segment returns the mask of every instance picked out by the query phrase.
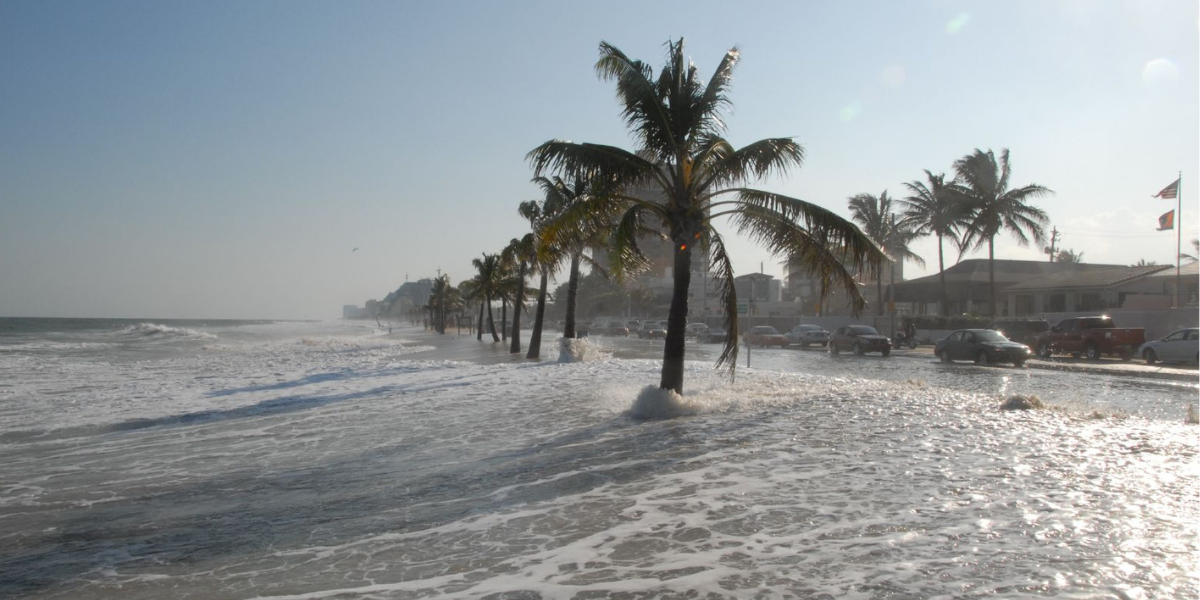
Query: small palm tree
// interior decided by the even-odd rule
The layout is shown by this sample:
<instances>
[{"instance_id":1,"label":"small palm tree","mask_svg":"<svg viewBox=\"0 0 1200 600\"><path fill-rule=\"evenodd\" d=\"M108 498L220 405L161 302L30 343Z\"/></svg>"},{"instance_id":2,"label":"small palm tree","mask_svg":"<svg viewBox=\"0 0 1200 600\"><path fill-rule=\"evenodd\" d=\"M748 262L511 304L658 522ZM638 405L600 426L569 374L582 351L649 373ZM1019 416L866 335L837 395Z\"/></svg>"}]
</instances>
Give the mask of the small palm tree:
<instances>
[{"instance_id":1,"label":"small palm tree","mask_svg":"<svg viewBox=\"0 0 1200 600\"><path fill-rule=\"evenodd\" d=\"M990 316L996 317L996 292L994 270L994 238L1003 230L1009 231L1021 246L1028 245L1031 239L1041 245L1045 238L1045 226L1049 220L1045 212L1028 203L1034 199L1054 193L1042 185L1032 184L1010 189L1011 168L1008 149L1003 149L998 159L991 150L985 152L977 149L955 162L956 180L950 187L953 193L959 200L967 203L971 212L962 247L981 248L985 243L988 248L988 260L990 293L989 306Z\"/></svg>"},{"instance_id":2,"label":"small palm tree","mask_svg":"<svg viewBox=\"0 0 1200 600\"><path fill-rule=\"evenodd\" d=\"M585 261L591 263L584 253L589 247L600 245L610 229L610 222L604 213L573 215L571 228L561 228L551 237L541 236L539 252L544 262L552 264L569 259L568 280L563 338L576 339L576 313L581 264ZM544 219L549 223L571 211L576 211L602 192L598 184L583 178L575 178L571 184L559 177L550 178L539 176L532 180L541 187L545 195L542 205Z\"/></svg>"},{"instance_id":3,"label":"small palm tree","mask_svg":"<svg viewBox=\"0 0 1200 600\"><path fill-rule=\"evenodd\" d=\"M1056 260L1057 262L1067 264L1079 264L1083 263L1083 252L1077 252L1072 249L1065 249L1057 253Z\"/></svg>"},{"instance_id":4,"label":"small palm tree","mask_svg":"<svg viewBox=\"0 0 1200 600\"><path fill-rule=\"evenodd\" d=\"M960 232L966 227L969 213L966 204L959 201L949 190L944 174L936 175L925 169L926 182L915 180L905 185L911 195L899 200L904 209L904 224L920 235L933 235L937 238L940 286L941 290L939 307L942 316L948 316L949 306L945 277L943 240L948 237L961 253Z\"/></svg>"},{"instance_id":5,"label":"small palm tree","mask_svg":"<svg viewBox=\"0 0 1200 600\"><path fill-rule=\"evenodd\" d=\"M521 313L525 306L526 297L531 291L525 285L525 281L530 264L536 264L536 237L530 233L519 239L513 238L502 252L502 260L507 263L516 265L516 273L514 277L506 278L502 283L502 290L506 297L511 298L514 308L514 314L511 338L510 353L517 353L521 352L519 338Z\"/></svg>"},{"instance_id":6,"label":"small palm tree","mask_svg":"<svg viewBox=\"0 0 1200 600\"><path fill-rule=\"evenodd\" d=\"M454 309L458 301L458 290L451 285L448 275L441 275L433 280L429 299L427 305L431 315L430 323L438 333L444 335L446 326L446 319L449 311Z\"/></svg>"},{"instance_id":7,"label":"small palm tree","mask_svg":"<svg viewBox=\"0 0 1200 600\"><path fill-rule=\"evenodd\" d=\"M482 340L484 310L486 306L488 327L495 343L501 342L496 330L491 303L499 295L501 283L500 255L483 253L482 258L473 259L472 264L478 272L471 280L470 292L473 299L481 302L479 322L479 331L477 339Z\"/></svg>"},{"instance_id":8,"label":"small palm tree","mask_svg":"<svg viewBox=\"0 0 1200 600\"><path fill-rule=\"evenodd\" d=\"M733 270L723 237L713 226L714 220L728 218L737 230L778 254L796 258L818 276L823 288L840 282L853 300L856 311L865 304L852 276L845 267L879 266L883 254L856 226L830 211L799 199L744 187L745 183L801 166L804 148L791 138L765 139L737 149L722 137L724 126L722 111L731 105L726 93L740 52L735 48L728 51L707 83L684 55L684 40L667 42L667 61L656 79L650 65L630 58L614 46L602 41L596 71L602 79L615 81L626 124L636 139L636 152L606 145L550 140L528 153L536 175L552 170L571 179L587 181L601 191L566 209L545 231L549 242L578 230L591 219L616 223L610 243L611 265L618 279L645 263L636 239L647 230L654 230L673 242L673 292L669 313L660 388L683 393L684 331L687 316L692 252L697 248L707 249L720 278L725 323L729 336L717 363L733 373L738 348L736 295L733 285ZM630 194L634 188L653 190L652 194Z\"/></svg>"},{"instance_id":9,"label":"small palm tree","mask_svg":"<svg viewBox=\"0 0 1200 600\"><path fill-rule=\"evenodd\" d=\"M1194 254L1180 253L1179 258L1192 262L1196 262L1200 253L1200 238L1195 238L1190 242L1192 246Z\"/></svg>"},{"instance_id":10,"label":"small palm tree","mask_svg":"<svg viewBox=\"0 0 1200 600\"><path fill-rule=\"evenodd\" d=\"M518 209L519 214L530 222L533 238L533 251L529 258L531 269L539 273L540 278L533 326L531 332L529 347L527 358L535 359L540 357L541 336L543 327L549 279L556 267L558 257L549 255L552 249L547 247L543 249L541 232L544 225L553 214L554 206L547 204L548 199L541 201L530 201L522 202Z\"/></svg>"},{"instance_id":11,"label":"small palm tree","mask_svg":"<svg viewBox=\"0 0 1200 600\"><path fill-rule=\"evenodd\" d=\"M912 260L923 266L924 260L909 249L908 245L918 234L903 220L897 220L892 200L885 189L879 196L868 194L859 194L850 198L848 202L853 220L857 221L862 227L863 232L875 240L888 255L892 261ZM876 269L875 276L877 295L877 314L884 315L882 276L882 269Z\"/></svg>"}]
</instances>

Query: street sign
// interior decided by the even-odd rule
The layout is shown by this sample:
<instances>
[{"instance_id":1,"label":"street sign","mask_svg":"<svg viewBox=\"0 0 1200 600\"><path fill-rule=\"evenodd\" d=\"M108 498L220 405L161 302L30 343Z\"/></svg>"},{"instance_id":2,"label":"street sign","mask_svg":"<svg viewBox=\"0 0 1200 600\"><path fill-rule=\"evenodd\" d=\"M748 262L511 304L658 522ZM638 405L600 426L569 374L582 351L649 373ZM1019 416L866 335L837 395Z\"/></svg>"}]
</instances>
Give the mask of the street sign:
<instances>
[{"instance_id":1,"label":"street sign","mask_svg":"<svg viewBox=\"0 0 1200 600\"><path fill-rule=\"evenodd\" d=\"M737 303L737 311L739 315L744 315L748 314L748 303Z\"/></svg>"}]
</instances>

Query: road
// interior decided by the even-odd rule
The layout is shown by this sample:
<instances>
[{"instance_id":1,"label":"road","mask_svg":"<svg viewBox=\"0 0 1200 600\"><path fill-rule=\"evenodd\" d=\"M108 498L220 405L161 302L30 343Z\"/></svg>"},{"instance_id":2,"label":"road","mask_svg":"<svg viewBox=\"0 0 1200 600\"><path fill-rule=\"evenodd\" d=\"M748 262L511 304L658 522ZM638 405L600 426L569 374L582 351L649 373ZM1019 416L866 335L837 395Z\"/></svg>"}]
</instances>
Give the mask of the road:
<instances>
[{"instance_id":1,"label":"road","mask_svg":"<svg viewBox=\"0 0 1200 600\"><path fill-rule=\"evenodd\" d=\"M842 354L834 357L822 348L752 348L749 368L744 345L738 359L738 371L747 369L807 373L838 377L922 382L932 389L947 388L1005 397L1016 393L1034 395L1054 405L1088 412L1097 411L1106 414L1125 414L1158 420L1183 420L1189 403L1196 405L1200 388L1197 369L1146 365L1138 361L1124 363L1113 359L1092 363L1068 358L1049 361L1032 359L1021 369L1010 365L982 367L966 362L943 364L932 355L932 347L922 346L915 350L895 350L891 356ZM398 330L396 335L433 349L408 355L411 359L468 361L483 363L525 362L524 353L509 355L507 342L493 343L487 335L482 342L469 335L437 335L417 329ZM619 359L661 360L663 341L636 338L594 337L589 340L604 349L604 354ZM722 346L687 342L687 360L714 363ZM543 360L558 360L557 332L546 332L542 350Z\"/></svg>"}]
</instances>

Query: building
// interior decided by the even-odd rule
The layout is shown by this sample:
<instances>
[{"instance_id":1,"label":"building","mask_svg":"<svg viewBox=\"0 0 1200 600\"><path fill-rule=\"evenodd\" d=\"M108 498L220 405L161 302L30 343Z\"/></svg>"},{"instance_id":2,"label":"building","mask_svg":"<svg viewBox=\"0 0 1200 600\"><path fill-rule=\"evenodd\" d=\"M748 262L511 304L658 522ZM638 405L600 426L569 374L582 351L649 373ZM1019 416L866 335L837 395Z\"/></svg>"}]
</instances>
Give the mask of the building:
<instances>
[{"instance_id":1,"label":"building","mask_svg":"<svg viewBox=\"0 0 1200 600\"><path fill-rule=\"evenodd\" d=\"M994 260L994 271L996 289L997 315L1017 314L1016 302L1029 302L1029 297L1011 298L1005 291L1012 286L1041 278L1052 278L1078 273L1125 268L1121 265L1067 263L1042 261ZM987 315L990 311L991 288L989 281L989 261L985 259L967 259L945 269L947 311L948 315L967 314ZM934 315L941 314L941 276L936 273L928 276L895 284L895 296L898 310L905 313ZM1031 309L1027 303L1021 310Z\"/></svg>"}]
</instances>

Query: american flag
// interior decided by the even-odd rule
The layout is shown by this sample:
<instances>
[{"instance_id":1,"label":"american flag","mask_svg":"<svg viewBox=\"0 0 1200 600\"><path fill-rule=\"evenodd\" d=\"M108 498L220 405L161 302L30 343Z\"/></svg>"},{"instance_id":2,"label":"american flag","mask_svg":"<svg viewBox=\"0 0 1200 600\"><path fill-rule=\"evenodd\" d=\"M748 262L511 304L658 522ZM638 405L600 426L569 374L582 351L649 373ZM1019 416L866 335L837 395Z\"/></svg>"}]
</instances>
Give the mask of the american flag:
<instances>
[{"instance_id":1,"label":"american flag","mask_svg":"<svg viewBox=\"0 0 1200 600\"><path fill-rule=\"evenodd\" d=\"M1154 197L1168 199L1175 199L1177 196L1180 180L1178 179L1153 196Z\"/></svg>"}]
</instances>

